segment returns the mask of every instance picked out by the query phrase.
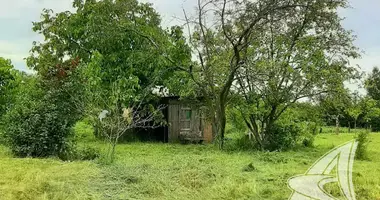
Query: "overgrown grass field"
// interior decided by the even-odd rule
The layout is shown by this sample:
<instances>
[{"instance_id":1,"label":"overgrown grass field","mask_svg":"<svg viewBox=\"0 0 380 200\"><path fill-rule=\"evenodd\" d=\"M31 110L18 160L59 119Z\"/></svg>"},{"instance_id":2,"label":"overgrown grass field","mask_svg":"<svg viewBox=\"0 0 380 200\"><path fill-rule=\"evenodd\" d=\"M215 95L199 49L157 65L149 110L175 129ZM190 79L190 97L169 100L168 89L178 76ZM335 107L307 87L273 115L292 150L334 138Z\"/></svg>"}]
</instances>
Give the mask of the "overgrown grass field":
<instances>
[{"instance_id":1,"label":"overgrown grass field","mask_svg":"<svg viewBox=\"0 0 380 200\"><path fill-rule=\"evenodd\" d=\"M321 156L334 147L354 138L355 134L343 134L339 135L327 134L322 134L316 137L315 148L304 148L288 152L277 152L271 153L257 152L219 151L214 145L192 145L145 143L122 144L117 147L117 158L115 164L105 165L99 160L82 162L63 162L53 158L49 159L26 159L12 158L5 147L0 147L0 199L134 199L272 199L287 199L291 193L287 186L287 179L295 175L302 174ZM354 183L357 199L380 200L380 134L370 134L371 142L369 146L369 152L370 160L366 161L355 160L354 169ZM99 142L94 142L89 145L105 149L106 145ZM338 195L336 188L330 186L328 190Z\"/></svg>"}]
</instances>

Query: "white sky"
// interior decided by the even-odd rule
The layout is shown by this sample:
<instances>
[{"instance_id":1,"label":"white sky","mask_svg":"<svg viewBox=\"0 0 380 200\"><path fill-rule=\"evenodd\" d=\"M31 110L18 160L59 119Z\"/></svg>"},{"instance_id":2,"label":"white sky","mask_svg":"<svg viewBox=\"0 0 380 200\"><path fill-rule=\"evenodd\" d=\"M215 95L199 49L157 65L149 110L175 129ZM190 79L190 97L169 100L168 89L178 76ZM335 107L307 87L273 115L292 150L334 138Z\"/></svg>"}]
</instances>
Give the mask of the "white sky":
<instances>
[{"instance_id":1,"label":"white sky","mask_svg":"<svg viewBox=\"0 0 380 200\"><path fill-rule=\"evenodd\" d=\"M27 71L26 65L24 59L28 54L34 40L41 40L41 36L39 36L31 30L32 26L32 21L38 21L43 8L50 8L57 12L71 10L72 0L0 0L0 56L11 59L16 68ZM380 66L380 0L350 0L352 9L341 11L341 15L346 18L343 25L348 29L352 29L358 38L355 43L364 53L362 59L353 61L354 64L359 64L364 71L369 72L375 66ZM190 13L194 10L197 0L140 0L144 2L150 2L154 4L154 8L160 13L163 19L163 24L167 26L180 23L174 17L183 18L183 8Z\"/></svg>"}]
</instances>

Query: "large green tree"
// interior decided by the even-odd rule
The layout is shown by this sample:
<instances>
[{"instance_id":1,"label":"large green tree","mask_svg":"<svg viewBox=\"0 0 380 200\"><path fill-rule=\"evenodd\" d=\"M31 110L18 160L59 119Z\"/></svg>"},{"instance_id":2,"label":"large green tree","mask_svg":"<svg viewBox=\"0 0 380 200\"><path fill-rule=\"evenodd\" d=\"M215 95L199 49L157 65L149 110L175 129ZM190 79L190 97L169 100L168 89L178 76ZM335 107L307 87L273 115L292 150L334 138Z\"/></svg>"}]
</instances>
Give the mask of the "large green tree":
<instances>
[{"instance_id":1,"label":"large green tree","mask_svg":"<svg viewBox=\"0 0 380 200\"><path fill-rule=\"evenodd\" d=\"M179 66L189 64L191 55L189 49L186 45L181 28L177 27L165 30L161 26L161 21L160 17L150 4L140 3L136 0L105 0L101 1L89 0L85 1L75 0L73 4L75 12L67 12L55 13L50 10L44 10L42 21L34 23L33 30L44 35L45 41L41 43L34 43L32 54L28 59L28 65L44 76L66 76L68 69L64 63L68 61L75 63L80 63L84 66L83 75L88 77L83 86L97 85L96 91L91 87L85 88L92 93L96 92L98 96L90 96L86 102L77 102L78 104L85 103L92 108L90 114L96 118L100 111L107 108L113 97L114 91L118 91L118 107L129 107L135 104L149 101L154 97L150 91L158 85L174 85L173 73Z\"/></svg>"},{"instance_id":2,"label":"large green tree","mask_svg":"<svg viewBox=\"0 0 380 200\"><path fill-rule=\"evenodd\" d=\"M373 130L371 131L376 131L376 132L380 131L380 109L379 102L367 96L363 98L360 104L361 105L362 117L363 122L366 128L369 128Z\"/></svg>"},{"instance_id":3,"label":"large green tree","mask_svg":"<svg viewBox=\"0 0 380 200\"><path fill-rule=\"evenodd\" d=\"M339 90L344 81L356 77L358 68L349 64L348 59L359 57L357 48L353 45L354 37L350 31L344 29L341 24L342 19L338 14L338 9L347 7L349 3L345 0L320 0L316 1L304 0L299 0L296 7L279 13L272 13L267 16L268 23L263 25L249 36L255 39L246 50L247 57L244 61L244 65L237 72L236 89L243 97L245 104L240 107L247 125L253 133L259 145L264 149L271 141L272 127L287 108L301 99L305 99Z\"/></svg>"},{"instance_id":4,"label":"large green tree","mask_svg":"<svg viewBox=\"0 0 380 200\"><path fill-rule=\"evenodd\" d=\"M339 91L331 92L319 95L317 98L317 100L323 113L324 113L324 118L326 121L328 123L332 121L335 123L336 131L337 134L339 134L340 121L345 115L347 111L347 108L350 106L351 102L350 95L348 89L344 89Z\"/></svg>"},{"instance_id":5,"label":"large green tree","mask_svg":"<svg viewBox=\"0 0 380 200\"><path fill-rule=\"evenodd\" d=\"M360 115L364 114L363 113L362 107L365 100L356 92L355 92L350 95L350 102L348 106L346 108L346 112L351 119L352 118L354 121L354 127L356 130L357 126L357 123ZM349 128L351 128L350 118L349 120Z\"/></svg>"},{"instance_id":6,"label":"large green tree","mask_svg":"<svg viewBox=\"0 0 380 200\"><path fill-rule=\"evenodd\" d=\"M372 130L376 131L380 131L380 126L378 122L380 117L379 107L380 95L380 71L378 67L374 67L372 71L368 76L365 81L365 89L366 87L368 97L366 99L365 109L364 116L365 124L368 126L369 123L372 127Z\"/></svg>"},{"instance_id":7,"label":"large green tree","mask_svg":"<svg viewBox=\"0 0 380 200\"><path fill-rule=\"evenodd\" d=\"M380 100L380 71L378 67L374 67L372 71L367 78L365 82L365 87L369 96L374 99L376 100Z\"/></svg>"},{"instance_id":8,"label":"large green tree","mask_svg":"<svg viewBox=\"0 0 380 200\"><path fill-rule=\"evenodd\" d=\"M192 80L197 87L199 92L205 99L208 105L210 117L213 122L213 131L215 136L220 142L220 147L223 146L226 122L226 108L232 102L231 89L236 81L237 74L247 63L248 57L253 56L250 49L260 41L259 37L266 25L270 24L270 20L271 16L285 16L293 10L303 6L303 1L275 0L242 1L234 0L230 1L226 0L198 0L198 4L195 16L188 16L185 11L185 20L188 27L189 39L190 43L196 63L185 69L189 73Z\"/></svg>"},{"instance_id":9,"label":"large green tree","mask_svg":"<svg viewBox=\"0 0 380 200\"><path fill-rule=\"evenodd\" d=\"M172 65L169 60L181 61L189 58L190 52L180 44L181 32L178 27L167 31L163 30L160 25L161 21L159 15L149 4L141 3L135 0L105 0L101 1L89 0L85 1L75 0L73 4L75 12L68 12L54 13L50 10L44 10L42 21L34 23L33 30L44 35L45 39L44 43L35 43L32 49L33 54L28 59L29 66L43 74L63 69L60 64L68 58L75 59L79 62L86 64L90 63L96 53L101 55L101 77L104 87L110 87L115 80L131 81L136 83L135 88L144 88L152 85L153 81L160 83L169 76L173 69L165 69ZM127 88L120 88L127 90L131 88L129 84Z\"/></svg>"}]
</instances>

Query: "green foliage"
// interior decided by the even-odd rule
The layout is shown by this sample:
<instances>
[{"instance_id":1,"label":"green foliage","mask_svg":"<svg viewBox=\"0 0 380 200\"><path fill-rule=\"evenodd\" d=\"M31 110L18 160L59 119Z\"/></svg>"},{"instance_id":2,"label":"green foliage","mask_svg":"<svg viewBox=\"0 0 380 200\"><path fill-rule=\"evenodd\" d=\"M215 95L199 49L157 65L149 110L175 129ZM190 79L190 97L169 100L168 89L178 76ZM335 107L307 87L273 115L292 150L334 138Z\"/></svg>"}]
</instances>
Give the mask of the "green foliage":
<instances>
[{"instance_id":1,"label":"green foliage","mask_svg":"<svg viewBox=\"0 0 380 200\"><path fill-rule=\"evenodd\" d=\"M266 136L265 134L266 140L265 138L264 148L270 151L285 151L295 147L297 143L297 141L301 133L302 129L294 123L285 123L277 122L269 129L267 131Z\"/></svg>"},{"instance_id":2,"label":"green foliage","mask_svg":"<svg viewBox=\"0 0 380 200\"><path fill-rule=\"evenodd\" d=\"M322 113L320 112L319 107L310 103L296 103L284 112L279 120L275 124L276 127L274 131L270 131L265 140L269 141L264 149L275 151L279 150L282 151L289 150L300 145L308 147L312 147L313 145L315 136L319 133L321 125L323 124L322 119ZM247 127L241 114L238 109L235 108L228 110L228 116L229 122L226 127L226 131L228 139L230 139L232 135L232 140L226 140L226 150L252 150L261 148L255 139L253 133L250 137L242 133L247 133Z\"/></svg>"},{"instance_id":3,"label":"green foliage","mask_svg":"<svg viewBox=\"0 0 380 200\"><path fill-rule=\"evenodd\" d=\"M2 116L8 109L9 105L11 102L10 91L12 88L12 83L15 79L13 71L13 66L10 60L7 60L1 57L0 58L0 120Z\"/></svg>"},{"instance_id":4,"label":"green foliage","mask_svg":"<svg viewBox=\"0 0 380 200\"><path fill-rule=\"evenodd\" d=\"M354 133L359 133L368 131L368 130L361 128L360 130L359 128L355 129L350 129L350 132L349 131L349 128L347 127L340 127L340 132L343 133L350 133L351 132ZM321 128L322 132L320 133L325 134L331 134L336 133L336 127L330 126L324 126L322 127Z\"/></svg>"},{"instance_id":5,"label":"green foliage","mask_svg":"<svg viewBox=\"0 0 380 200\"><path fill-rule=\"evenodd\" d=\"M258 149L256 142L252 139L249 139L249 136L244 134L234 132L236 133L232 134L230 133L226 135L226 138L224 150L229 151L254 151ZM233 135L232 137L230 136Z\"/></svg>"},{"instance_id":6,"label":"green foliage","mask_svg":"<svg viewBox=\"0 0 380 200\"><path fill-rule=\"evenodd\" d=\"M72 151L72 141L74 132L72 128L81 115L84 109L77 103L82 101L81 80L73 70L72 74L64 79L47 79L47 77L36 77L29 80L20 86L13 107L5 116L5 134L9 147L16 156L25 157L40 157L59 156Z\"/></svg>"},{"instance_id":7,"label":"green foliage","mask_svg":"<svg viewBox=\"0 0 380 200\"><path fill-rule=\"evenodd\" d=\"M362 115L362 119L364 124L367 129L371 129L372 131L376 132L380 131L380 109L378 101L375 100L370 97L366 97L362 99L361 105Z\"/></svg>"},{"instance_id":8,"label":"green foliage","mask_svg":"<svg viewBox=\"0 0 380 200\"><path fill-rule=\"evenodd\" d=\"M100 1L87 1L75 0L73 4L75 12L67 12L55 13L51 10L44 10L42 14L42 21L33 23L33 30L43 35L46 41L40 43L34 43L31 56L27 60L29 66L45 77L56 77L61 78L66 76L70 70L77 68L79 63L83 66L80 70L80 74L84 79L82 85L85 92L81 106L86 108L86 113L92 120L97 136L106 136L115 146L119 138L128 130L144 126L143 128L150 126L149 122L155 120L160 113L152 110L152 105L159 100L157 96L151 93L156 86L167 86L172 89L174 85L178 85L178 77L173 75L179 65L190 62L191 52L187 45L181 28L177 26L167 30L162 30L160 16L153 8L151 4L141 3L136 0ZM109 111L107 118L100 124L98 117L102 111ZM122 115L125 109L131 111L127 121ZM151 118L149 113L154 113L155 117ZM139 124L134 122L140 120Z\"/></svg>"},{"instance_id":9,"label":"green foliage","mask_svg":"<svg viewBox=\"0 0 380 200\"><path fill-rule=\"evenodd\" d=\"M136 0L102 1L85 1L77 0L72 4L76 12L67 12L55 13L51 10L44 10L41 16L42 21L33 23L33 30L43 35L46 41L40 43L34 42L31 55L27 60L29 66L45 77L65 77L70 70L77 67L79 63L84 66L81 70L81 74L85 79L82 85L86 92L82 107L86 107L86 114L96 120L101 111L105 110L112 111L112 116L119 116L123 108L130 108L144 104L150 104L157 100L157 96L152 94L152 90L157 86L173 85L173 74L179 65L190 61L191 55L181 28L177 26L167 30L162 30L160 16L153 8L151 4L141 3ZM92 124L99 128L99 124L95 122ZM95 134L100 135L97 130Z\"/></svg>"},{"instance_id":10,"label":"green foliage","mask_svg":"<svg viewBox=\"0 0 380 200\"><path fill-rule=\"evenodd\" d=\"M226 134L237 132L238 132L242 133L247 132L247 127L239 111L235 108L229 108L227 111L227 118L228 122L226 126Z\"/></svg>"},{"instance_id":11,"label":"green foliage","mask_svg":"<svg viewBox=\"0 0 380 200\"><path fill-rule=\"evenodd\" d=\"M88 146L81 146L83 147L78 147L75 152L71 157L70 160L94 160L98 158L100 158L101 154L100 150L94 147Z\"/></svg>"},{"instance_id":12,"label":"green foliage","mask_svg":"<svg viewBox=\"0 0 380 200\"><path fill-rule=\"evenodd\" d=\"M55 13L50 10L43 10L42 21L34 23L34 31L44 35L45 43L35 43L32 49L33 54L28 59L28 65L43 75L62 66L55 66L67 57L74 59L90 67L95 67L96 76L92 77L93 74L86 74L89 78L96 78L102 89L99 93L104 93L104 96L109 96L113 84L117 81L122 93L122 101L141 99L142 91L149 87L157 85L170 84L176 67L184 62L189 61L191 56L190 51L185 42L181 28L175 27L169 30L163 30L160 25L161 20L159 15L150 4L141 3L136 0L102 1L85 1L75 0L74 5L75 13L67 12ZM53 63L53 65L45 65L45 63Z\"/></svg>"},{"instance_id":13,"label":"green foliage","mask_svg":"<svg viewBox=\"0 0 380 200\"><path fill-rule=\"evenodd\" d=\"M369 76L365 81L365 87L369 96L374 99L376 100L380 100L380 71L378 67L374 67L371 74Z\"/></svg>"},{"instance_id":14,"label":"green foliage","mask_svg":"<svg viewBox=\"0 0 380 200\"><path fill-rule=\"evenodd\" d=\"M24 105L16 107L11 111L7 117L7 124L6 135L8 139L9 145L13 153L17 156L24 157L28 156L35 157L46 157L60 154L65 152L70 143L68 139L72 136L71 127L67 122L67 121L61 118L60 113L56 106L49 103L37 103L37 105L30 105L31 107L25 109Z\"/></svg>"},{"instance_id":15,"label":"green foliage","mask_svg":"<svg viewBox=\"0 0 380 200\"><path fill-rule=\"evenodd\" d=\"M341 119L339 118L343 118L344 115L349 107L351 102L349 90L347 88L343 88L343 84L342 84L338 86L339 90L325 94L320 95L317 97L317 101L321 109L324 116L323 117L326 123L335 123L336 118Z\"/></svg>"},{"instance_id":16,"label":"green foliage","mask_svg":"<svg viewBox=\"0 0 380 200\"><path fill-rule=\"evenodd\" d=\"M348 113L350 117L354 118L355 122L355 124L358 118L362 113L362 112L361 108L357 105L353 105L353 106L348 108L347 110L347 114ZM355 126L354 128L356 128Z\"/></svg>"},{"instance_id":17,"label":"green foliage","mask_svg":"<svg viewBox=\"0 0 380 200\"><path fill-rule=\"evenodd\" d=\"M362 96L355 92L350 94L348 89L344 89L337 93L331 93L327 95L322 95L318 97L317 101L317 105L320 109L321 116L326 125L331 126L336 125L336 121L338 117L339 123L342 127L338 128L344 132L349 132L351 129L355 132L353 129L360 128L372 129L374 131L380 130L378 122L378 116L380 116L380 111L378 102L369 96ZM327 131L322 131L326 133L331 133L330 129ZM349 128L348 131L345 129Z\"/></svg>"},{"instance_id":18,"label":"green foliage","mask_svg":"<svg viewBox=\"0 0 380 200\"><path fill-rule=\"evenodd\" d=\"M359 53L353 42L355 38L350 31L343 28L341 19L338 14L338 10L347 7L347 0L340 0L332 2L327 0L319 1L299 1L306 6L290 8L286 10L278 11L282 14L275 13L271 14L271 21L251 35L255 40L247 51L248 58L237 75L238 91L243 100L238 106L249 128L260 137L255 137L259 144L269 143L266 139L265 135L271 132L272 127L281 117L287 109L300 100L311 99L322 94L340 93L343 89L344 81L359 78L358 67L349 65L348 59L359 57ZM290 140L291 136L284 135L282 141ZM281 128L275 126L273 129L282 133ZM339 106L338 111L344 110L344 106ZM336 117L343 113L335 112ZM338 101L340 98L333 99Z\"/></svg>"},{"instance_id":19,"label":"green foliage","mask_svg":"<svg viewBox=\"0 0 380 200\"><path fill-rule=\"evenodd\" d=\"M300 123L307 132L312 134L315 135L319 133L319 128L324 124L323 119L323 114L321 109L319 105L315 105L309 102L304 102L302 103L297 103L293 105L286 110L283 114L280 119L290 119L298 123Z\"/></svg>"},{"instance_id":20,"label":"green foliage","mask_svg":"<svg viewBox=\"0 0 380 200\"><path fill-rule=\"evenodd\" d=\"M282 151L289 150L295 147L300 145L308 147L312 147L313 145L315 136L319 133L319 129L322 123L321 114L318 107L309 103L297 103L285 111L280 118L274 125L274 130L270 131L267 135L266 141L268 141L266 149L273 151L279 150Z\"/></svg>"},{"instance_id":21,"label":"green foliage","mask_svg":"<svg viewBox=\"0 0 380 200\"><path fill-rule=\"evenodd\" d=\"M12 77L5 86L4 84L3 93L1 97L2 101L2 108L3 113L0 113L0 144L6 144L6 138L5 131L7 123L6 120L6 114L12 111L15 106L17 106L17 102L21 99L26 102L28 102L29 96L28 94L37 94L41 91L37 89L31 85L34 85L35 79L32 75L28 75L22 72L15 70L11 70ZM37 95L33 95L36 97Z\"/></svg>"},{"instance_id":22,"label":"green foliage","mask_svg":"<svg viewBox=\"0 0 380 200\"><path fill-rule=\"evenodd\" d=\"M357 139L358 144L356 152L355 158L361 160L368 160L369 157L368 152L368 145L370 141L369 138L369 132L367 131L365 132L360 132L358 135L356 141Z\"/></svg>"},{"instance_id":23,"label":"green foliage","mask_svg":"<svg viewBox=\"0 0 380 200\"><path fill-rule=\"evenodd\" d=\"M96 138L94 132L94 127L90 124L88 120L81 120L76 123L74 127L75 137L75 138L77 141L86 142L91 142L96 141Z\"/></svg>"},{"instance_id":24,"label":"green foliage","mask_svg":"<svg viewBox=\"0 0 380 200\"><path fill-rule=\"evenodd\" d=\"M86 90L86 105L88 113L95 128L97 137L106 139L109 143L109 149L107 155L109 162L113 162L116 146L119 140L122 136L131 132L138 128L145 128L143 129L154 128L163 125L163 115L161 111L161 106L154 107L155 101L159 97L152 95L152 89L154 85L144 87L140 85L140 81L137 77L133 78L131 74L128 79L121 77L119 79L111 80L106 85L102 81L103 74L102 71L102 64L104 61L104 56L95 51L94 57L89 64L82 72L85 76L89 78L84 86ZM105 113L101 120L100 113Z\"/></svg>"},{"instance_id":25,"label":"green foliage","mask_svg":"<svg viewBox=\"0 0 380 200\"><path fill-rule=\"evenodd\" d=\"M305 136L302 140L302 145L306 147L314 147L315 136L314 138L314 136L309 134L310 135L305 135Z\"/></svg>"},{"instance_id":26,"label":"green foliage","mask_svg":"<svg viewBox=\"0 0 380 200\"><path fill-rule=\"evenodd\" d=\"M373 116L371 119L370 128L372 129L369 129L373 132L380 132L380 115L378 116Z\"/></svg>"}]
</instances>

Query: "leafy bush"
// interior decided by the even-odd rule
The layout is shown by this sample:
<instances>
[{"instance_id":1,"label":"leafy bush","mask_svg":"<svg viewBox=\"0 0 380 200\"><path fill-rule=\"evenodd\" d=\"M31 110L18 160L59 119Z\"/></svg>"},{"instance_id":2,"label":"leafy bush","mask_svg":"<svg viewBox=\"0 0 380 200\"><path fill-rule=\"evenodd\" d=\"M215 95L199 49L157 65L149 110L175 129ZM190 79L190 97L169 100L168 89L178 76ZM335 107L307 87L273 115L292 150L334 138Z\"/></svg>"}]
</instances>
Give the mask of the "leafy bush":
<instances>
[{"instance_id":1,"label":"leafy bush","mask_svg":"<svg viewBox=\"0 0 380 200\"><path fill-rule=\"evenodd\" d=\"M318 123L314 122L307 122L306 129L307 132L312 134L315 135L319 134L320 130L320 125L319 127Z\"/></svg>"},{"instance_id":2,"label":"leafy bush","mask_svg":"<svg viewBox=\"0 0 380 200\"><path fill-rule=\"evenodd\" d=\"M91 142L92 141L96 141L96 138L94 133L94 129L92 125L91 126L87 119L80 121L75 124L74 128L75 136L76 140L81 141Z\"/></svg>"},{"instance_id":3,"label":"leafy bush","mask_svg":"<svg viewBox=\"0 0 380 200\"><path fill-rule=\"evenodd\" d=\"M313 147L314 145L315 136L319 133L320 129L319 125L317 123L313 122L301 122L303 123L299 123L301 128L301 131L297 142L299 142L303 145L301 146L309 147Z\"/></svg>"},{"instance_id":4,"label":"leafy bush","mask_svg":"<svg viewBox=\"0 0 380 200\"><path fill-rule=\"evenodd\" d=\"M302 141L302 145L306 147L312 147L314 146L314 142L315 138L314 135L308 134L304 137L303 137Z\"/></svg>"},{"instance_id":5,"label":"leafy bush","mask_svg":"<svg viewBox=\"0 0 380 200\"><path fill-rule=\"evenodd\" d=\"M273 151L277 151L277 150L281 151L288 150L296 146L297 142L297 140L302 130L301 128L294 123L286 123L276 122L271 128L267 130L265 137L266 137L264 147L266 150Z\"/></svg>"},{"instance_id":6,"label":"leafy bush","mask_svg":"<svg viewBox=\"0 0 380 200\"><path fill-rule=\"evenodd\" d=\"M271 129L267 131L266 137L265 149L271 151L285 151L293 148L300 145L307 147L312 147L314 143L316 127L314 123L304 122L298 122L298 123L285 120L280 120L273 125Z\"/></svg>"},{"instance_id":7,"label":"leafy bush","mask_svg":"<svg viewBox=\"0 0 380 200\"><path fill-rule=\"evenodd\" d=\"M380 117L376 116L375 116L371 118L371 124L370 122L371 127L371 131L374 132L380 132Z\"/></svg>"},{"instance_id":8,"label":"leafy bush","mask_svg":"<svg viewBox=\"0 0 380 200\"><path fill-rule=\"evenodd\" d=\"M226 134L228 134L236 132L246 132L248 129L240 112L237 109L233 108L228 108L227 110L227 114L228 122L230 122L226 124Z\"/></svg>"},{"instance_id":9,"label":"leafy bush","mask_svg":"<svg viewBox=\"0 0 380 200\"><path fill-rule=\"evenodd\" d=\"M313 147L314 143L315 135L316 135L315 130L318 129L315 123L305 122L299 122L297 123L286 119L282 119L275 123L271 129L266 131L264 145L264 150L273 151L285 151L293 148L300 145L307 147ZM225 143L225 150L249 150L260 149L258 144L254 138L249 139L249 136L240 132L234 131L236 132L229 133Z\"/></svg>"},{"instance_id":10,"label":"leafy bush","mask_svg":"<svg viewBox=\"0 0 380 200\"><path fill-rule=\"evenodd\" d=\"M59 156L60 159L66 161L85 160L94 160L100 157L101 154L99 150L92 147L87 146L79 147L75 147L73 144L68 150L61 154Z\"/></svg>"},{"instance_id":11,"label":"leafy bush","mask_svg":"<svg viewBox=\"0 0 380 200\"><path fill-rule=\"evenodd\" d=\"M45 157L57 155L64 153L69 145L70 139L73 133L69 122L61 117L59 112L54 104L35 102L38 105L30 105L31 107L27 107L19 105L12 110L7 116L7 120L6 136L8 144L13 153L17 156L24 157L28 156L35 157Z\"/></svg>"},{"instance_id":12,"label":"leafy bush","mask_svg":"<svg viewBox=\"0 0 380 200\"><path fill-rule=\"evenodd\" d=\"M86 147L79 148L78 151L78 155L77 153L78 157L76 157L80 160L93 160L100 157L100 155L101 155L99 150L92 147L90 147L86 146Z\"/></svg>"},{"instance_id":13,"label":"leafy bush","mask_svg":"<svg viewBox=\"0 0 380 200\"><path fill-rule=\"evenodd\" d=\"M299 145L309 147L313 146L315 136L319 133L320 125L321 124L319 114L312 105L300 103L295 105L289 109L270 127L265 131L264 140L264 149L271 151L285 151L293 148ZM310 112L315 112L318 113L314 115L310 115Z\"/></svg>"},{"instance_id":14,"label":"leafy bush","mask_svg":"<svg viewBox=\"0 0 380 200\"><path fill-rule=\"evenodd\" d=\"M254 140L250 140L248 136L243 134L239 134L231 138L226 138L225 144L225 148L224 149L228 151L244 151L257 149L257 146L255 141Z\"/></svg>"},{"instance_id":15,"label":"leafy bush","mask_svg":"<svg viewBox=\"0 0 380 200\"><path fill-rule=\"evenodd\" d=\"M0 144L6 144L6 142L5 137L3 132L1 132L2 130L1 126L0 129Z\"/></svg>"},{"instance_id":16,"label":"leafy bush","mask_svg":"<svg viewBox=\"0 0 380 200\"><path fill-rule=\"evenodd\" d=\"M74 75L66 79L52 80L37 76L36 80L24 85L20 86L20 90L11 109L4 118L5 123L5 135L7 143L14 155L21 157L39 157L60 156L71 151L73 137L74 133L72 129L77 120L81 117L83 109L78 102L82 102L80 98L82 97L82 88L79 86L80 82Z\"/></svg>"},{"instance_id":17,"label":"leafy bush","mask_svg":"<svg viewBox=\"0 0 380 200\"><path fill-rule=\"evenodd\" d=\"M369 140L369 132L360 132L357 137L358 146L357 147L356 154L356 158L360 160L367 160L368 158L368 145L370 141Z\"/></svg>"}]
</instances>

